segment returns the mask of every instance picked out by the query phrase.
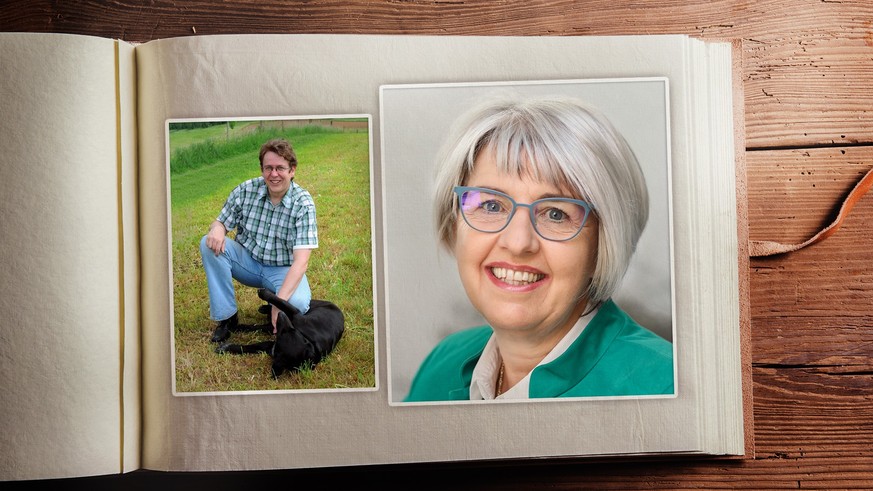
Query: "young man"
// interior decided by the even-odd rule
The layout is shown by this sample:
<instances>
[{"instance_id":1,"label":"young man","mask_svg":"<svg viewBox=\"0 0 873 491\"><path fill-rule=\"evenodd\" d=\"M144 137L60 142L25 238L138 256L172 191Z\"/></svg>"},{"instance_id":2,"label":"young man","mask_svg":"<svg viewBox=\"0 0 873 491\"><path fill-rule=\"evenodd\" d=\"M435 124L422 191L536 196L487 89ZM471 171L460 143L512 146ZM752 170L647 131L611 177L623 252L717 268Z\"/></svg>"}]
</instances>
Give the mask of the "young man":
<instances>
[{"instance_id":1,"label":"young man","mask_svg":"<svg viewBox=\"0 0 873 491\"><path fill-rule=\"evenodd\" d=\"M218 322L211 339L212 343L224 341L238 322L237 305L232 278L247 286L271 290L304 313L309 309L311 291L305 274L311 252L318 244L315 204L307 191L293 182L298 162L291 145L284 139L275 139L266 142L261 148L259 156L262 176L245 181L232 190L220 213L200 242L200 251L207 279L210 303L210 318ZM272 307L271 322L275 330L278 308ZM227 237L227 232L236 229L236 239Z\"/></svg>"}]
</instances>

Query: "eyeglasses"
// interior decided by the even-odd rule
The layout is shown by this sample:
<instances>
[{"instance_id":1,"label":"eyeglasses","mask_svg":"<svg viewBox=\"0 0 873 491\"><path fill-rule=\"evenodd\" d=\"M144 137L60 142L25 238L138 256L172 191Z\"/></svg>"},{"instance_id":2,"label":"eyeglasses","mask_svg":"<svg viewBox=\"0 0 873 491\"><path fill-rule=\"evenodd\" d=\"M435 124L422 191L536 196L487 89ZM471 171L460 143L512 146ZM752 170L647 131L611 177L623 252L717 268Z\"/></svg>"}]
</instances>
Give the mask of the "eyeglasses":
<instances>
[{"instance_id":1,"label":"eyeglasses","mask_svg":"<svg viewBox=\"0 0 873 491\"><path fill-rule=\"evenodd\" d=\"M262 172L266 175L270 175L274 170L279 174L284 174L290 171L290 167L282 166L275 167L269 166L262 167Z\"/></svg>"},{"instance_id":2,"label":"eyeglasses","mask_svg":"<svg viewBox=\"0 0 873 491\"><path fill-rule=\"evenodd\" d=\"M536 200L529 204L518 203L509 196L501 192L487 188L458 186L453 189L458 196L461 213L466 223L475 230L486 233L498 233L508 226L518 207L528 208L532 225L539 236L549 241L567 241L577 236L582 229L592 209L592 205L580 200L557 197Z\"/></svg>"}]
</instances>

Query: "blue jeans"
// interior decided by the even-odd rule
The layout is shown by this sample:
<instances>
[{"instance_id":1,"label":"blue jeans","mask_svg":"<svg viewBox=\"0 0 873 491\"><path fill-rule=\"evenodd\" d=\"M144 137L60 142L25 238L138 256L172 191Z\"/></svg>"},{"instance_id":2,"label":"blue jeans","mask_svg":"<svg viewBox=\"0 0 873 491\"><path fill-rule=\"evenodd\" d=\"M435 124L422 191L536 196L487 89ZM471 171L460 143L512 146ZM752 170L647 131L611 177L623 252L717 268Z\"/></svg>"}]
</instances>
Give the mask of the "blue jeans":
<instances>
[{"instance_id":1,"label":"blue jeans","mask_svg":"<svg viewBox=\"0 0 873 491\"><path fill-rule=\"evenodd\" d=\"M225 251L216 256L214 252L206 246L206 235L200 241L200 252L207 279L210 305L210 319L217 321L228 319L238 310L233 281L235 279L244 285L257 288L265 288L275 293L281 287L290 266L268 266L256 261L246 249L228 236L225 240ZM287 301L302 313L308 312L311 298L311 291L305 273L299 284Z\"/></svg>"}]
</instances>

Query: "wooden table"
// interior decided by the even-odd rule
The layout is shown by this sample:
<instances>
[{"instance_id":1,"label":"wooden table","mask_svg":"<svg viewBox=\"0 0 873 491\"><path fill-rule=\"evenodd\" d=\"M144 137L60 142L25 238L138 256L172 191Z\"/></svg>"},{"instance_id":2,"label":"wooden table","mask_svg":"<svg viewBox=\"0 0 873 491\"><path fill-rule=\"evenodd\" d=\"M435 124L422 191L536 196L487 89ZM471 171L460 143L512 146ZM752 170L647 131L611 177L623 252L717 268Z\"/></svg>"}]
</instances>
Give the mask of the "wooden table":
<instances>
[{"instance_id":1,"label":"wooden table","mask_svg":"<svg viewBox=\"0 0 873 491\"><path fill-rule=\"evenodd\" d=\"M800 242L830 222L847 191L873 166L873 3L869 0L777 0L743 1L669 0L650 2L532 0L528 1L419 0L283 2L279 0L213 2L158 0L75 1L15 0L0 5L0 30L87 34L133 41L193 35L244 33L324 33L498 35L587 35L683 33L706 38L738 38L743 40L750 239ZM122 486L222 488L271 486L276 479L288 486L322 489L365 484L427 488L617 489L738 488L746 489L873 488L873 195L860 201L837 234L821 243L785 256L750 260L756 458L737 462L693 460L604 464L580 460L494 464L417 465L243 473L169 475L147 472L70 481L94 488Z\"/></svg>"}]
</instances>

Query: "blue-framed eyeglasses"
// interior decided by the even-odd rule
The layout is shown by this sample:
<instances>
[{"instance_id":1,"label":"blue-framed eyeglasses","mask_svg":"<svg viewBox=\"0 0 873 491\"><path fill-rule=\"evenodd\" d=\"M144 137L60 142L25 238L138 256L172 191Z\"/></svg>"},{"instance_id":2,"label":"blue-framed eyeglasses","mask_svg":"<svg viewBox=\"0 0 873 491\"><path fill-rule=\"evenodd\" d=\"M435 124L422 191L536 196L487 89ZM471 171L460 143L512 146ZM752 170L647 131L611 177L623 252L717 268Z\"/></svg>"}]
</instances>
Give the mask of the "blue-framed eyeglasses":
<instances>
[{"instance_id":1,"label":"blue-framed eyeglasses","mask_svg":"<svg viewBox=\"0 0 873 491\"><path fill-rule=\"evenodd\" d=\"M496 233L502 231L510 222L518 207L528 208L532 225L539 236L549 241L567 241L577 236L582 229L592 209L591 205L581 200L560 197L539 199L529 204L518 203L505 193L487 188L458 186L453 189L458 196L461 213L466 223L475 230L487 233Z\"/></svg>"}]
</instances>

